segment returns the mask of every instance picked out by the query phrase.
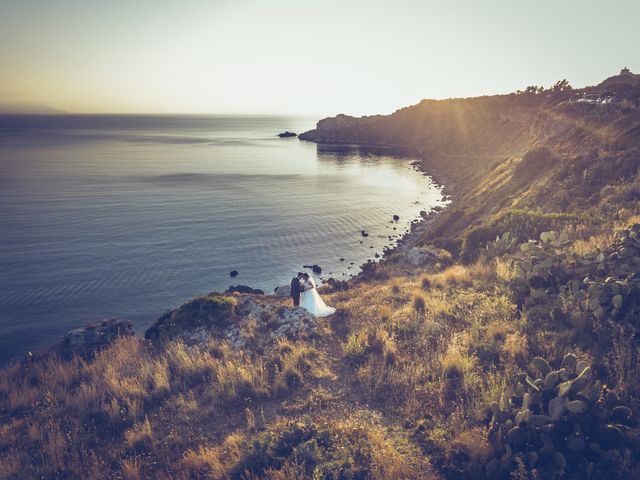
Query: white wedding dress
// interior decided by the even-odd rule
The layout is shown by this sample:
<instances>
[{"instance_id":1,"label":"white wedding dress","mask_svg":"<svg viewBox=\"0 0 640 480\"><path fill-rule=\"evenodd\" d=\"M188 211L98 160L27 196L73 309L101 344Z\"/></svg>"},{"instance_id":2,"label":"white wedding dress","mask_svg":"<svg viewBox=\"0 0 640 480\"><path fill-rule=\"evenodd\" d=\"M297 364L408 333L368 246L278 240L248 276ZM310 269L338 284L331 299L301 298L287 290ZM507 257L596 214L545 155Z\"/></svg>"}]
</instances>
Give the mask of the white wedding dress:
<instances>
[{"instance_id":1,"label":"white wedding dress","mask_svg":"<svg viewBox=\"0 0 640 480\"><path fill-rule=\"evenodd\" d=\"M318 293L314 280L310 277L303 285L304 290L301 299L300 306L306 309L316 317L323 317L331 315L337 310L332 307L327 306Z\"/></svg>"}]
</instances>

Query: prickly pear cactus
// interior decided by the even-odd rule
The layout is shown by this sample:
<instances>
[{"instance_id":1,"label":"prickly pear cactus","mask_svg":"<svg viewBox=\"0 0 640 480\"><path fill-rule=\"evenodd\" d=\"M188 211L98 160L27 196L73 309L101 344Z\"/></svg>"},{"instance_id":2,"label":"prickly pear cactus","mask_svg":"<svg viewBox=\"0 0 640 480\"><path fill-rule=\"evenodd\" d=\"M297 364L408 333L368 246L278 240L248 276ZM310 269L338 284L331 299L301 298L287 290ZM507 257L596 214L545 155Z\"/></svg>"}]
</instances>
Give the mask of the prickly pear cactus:
<instances>
[{"instance_id":1,"label":"prickly pear cactus","mask_svg":"<svg viewBox=\"0 0 640 480\"><path fill-rule=\"evenodd\" d=\"M520 244L520 252L508 256L514 266L516 274L511 286L520 303L528 301L550 304L549 315L553 322L579 312L581 318L603 324L610 322L624 322L640 328L640 224L635 224L630 228L616 232L615 242L603 251L580 255L569 253L566 247L571 242L566 235L553 232L543 232L538 240Z\"/></svg>"},{"instance_id":2,"label":"prickly pear cactus","mask_svg":"<svg viewBox=\"0 0 640 480\"><path fill-rule=\"evenodd\" d=\"M543 474L543 478L578 474L585 478L608 478L612 457L623 458L628 444L629 425L632 421L632 411L620 403L617 396L602 386L600 382L591 380L590 366L569 352L555 370L544 358L534 358L528 372L519 374L512 391L503 393L499 399L490 405L492 418L488 430L487 436L496 453L487 466L487 475L491 478L510 478L510 473L519 462Z\"/></svg>"},{"instance_id":3,"label":"prickly pear cactus","mask_svg":"<svg viewBox=\"0 0 640 480\"><path fill-rule=\"evenodd\" d=\"M510 231L509 231L497 236L495 241L487 243L486 246L487 255L491 258L501 256L507 253L516 247L518 243L517 238L512 236Z\"/></svg>"}]
</instances>

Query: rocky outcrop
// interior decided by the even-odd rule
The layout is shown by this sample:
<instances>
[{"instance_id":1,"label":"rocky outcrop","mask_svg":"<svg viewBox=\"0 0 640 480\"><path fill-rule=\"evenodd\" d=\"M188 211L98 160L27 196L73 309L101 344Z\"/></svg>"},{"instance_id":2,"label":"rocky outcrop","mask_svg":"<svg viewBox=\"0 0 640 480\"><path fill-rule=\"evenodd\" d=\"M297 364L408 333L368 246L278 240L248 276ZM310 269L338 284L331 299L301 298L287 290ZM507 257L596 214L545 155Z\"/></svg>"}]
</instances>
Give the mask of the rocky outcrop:
<instances>
[{"instance_id":1,"label":"rocky outcrop","mask_svg":"<svg viewBox=\"0 0 640 480\"><path fill-rule=\"evenodd\" d=\"M291 289L290 285L284 285L277 287L274 291L274 295L278 298L287 298L291 296Z\"/></svg>"},{"instance_id":2,"label":"rocky outcrop","mask_svg":"<svg viewBox=\"0 0 640 480\"><path fill-rule=\"evenodd\" d=\"M239 285L235 286L231 285L224 293L226 294L231 293L241 293L248 294L263 295L264 291L260 289L255 289L245 285Z\"/></svg>"},{"instance_id":3,"label":"rocky outcrop","mask_svg":"<svg viewBox=\"0 0 640 480\"><path fill-rule=\"evenodd\" d=\"M296 137L297 135L296 133L288 131L284 131L286 132L279 133L278 136L278 137L283 138Z\"/></svg>"},{"instance_id":4,"label":"rocky outcrop","mask_svg":"<svg viewBox=\"0 0 640 480\"><path fill-rule=\"evenodd\" d=\"M53 348L64 358L69 358L75 355L86 357L90 357L96 352L108 346L118 338L122 337L133 336L134 332L133 326L130 321L121 319L110 319L81 328L74 329L68 332L60 343Z\"/></svg>"},{"instance_id":5,"label":"rocky outcrop","mask_svg":"<svg viewBox=\"0 0 640 480\"><path fill-rule=\"evenodd\" d=\"M433 263L437 263L440 259L437 251L429 247L419 247L415 246L406 251L405 256L408 263L413 266L423 266L427 264Z\"/></svg>"},{"instance_id":6,"label":"rocky outcrop","mask_svg":"<svg viewBox=\"0 0 640 480\"><path fill-rule=\"evenodd\" d=\"M189 345L204 345L212 341L225 341L237 348L251 347L256 348L264 347L282 337L292 339L308 338L315 334L316 318L306 310L300 307L289 307L269 302L266 298L253 295L235 294L231 296L215 296L195 299L164 315L146 332L145 337L155 341L167 341L180 340Z\"/></svg>"}]
</instances>

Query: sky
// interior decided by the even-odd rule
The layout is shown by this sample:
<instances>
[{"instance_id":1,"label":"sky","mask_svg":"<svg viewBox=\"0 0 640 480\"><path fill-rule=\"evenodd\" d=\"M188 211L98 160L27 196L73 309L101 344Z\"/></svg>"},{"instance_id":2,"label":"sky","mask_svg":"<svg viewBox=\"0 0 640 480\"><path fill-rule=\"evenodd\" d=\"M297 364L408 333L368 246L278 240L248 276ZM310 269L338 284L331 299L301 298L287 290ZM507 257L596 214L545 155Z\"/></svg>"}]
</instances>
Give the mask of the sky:
<instances>
[{"instance_id":1,"label":"sky","mask_svg":"<svg viewBox=\"0 0 640 480\"><path fill-rule=\"evenodd\" d=\"M109 0L0 0L0 108L4 105L44 106L74 113L231 113L334 115L338 113L357 115L388 113L426 98L466 97L510 92L531 85L549 86L566 77L574 87L596 84L625 66L640 73L640 36L637 25L640 14L640 0L385 0L206 0Z\"/></svg>"}]
</instances>

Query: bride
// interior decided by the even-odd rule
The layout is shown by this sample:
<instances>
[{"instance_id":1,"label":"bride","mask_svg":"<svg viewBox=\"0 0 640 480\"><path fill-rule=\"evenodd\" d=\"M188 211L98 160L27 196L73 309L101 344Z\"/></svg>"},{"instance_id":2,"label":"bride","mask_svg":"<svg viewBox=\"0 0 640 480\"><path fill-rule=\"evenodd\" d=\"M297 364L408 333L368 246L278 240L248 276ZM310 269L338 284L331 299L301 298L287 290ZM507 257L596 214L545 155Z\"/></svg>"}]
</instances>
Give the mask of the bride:
<instances>
[{"instance_id":1,"label":"bride","mask_svg":"<svg viewBox=\"0 0 640 480\"><path fill-rule=\"evenodd\" d=\"M331 315L337 310L332 307L328 307L322 299L317 291L315 283L312 277L307 273L303 273L303 282L302 286L304 289L301 299L300 306L306 309L317 317L323 317Z\"/></svg>"}]
</instances>

